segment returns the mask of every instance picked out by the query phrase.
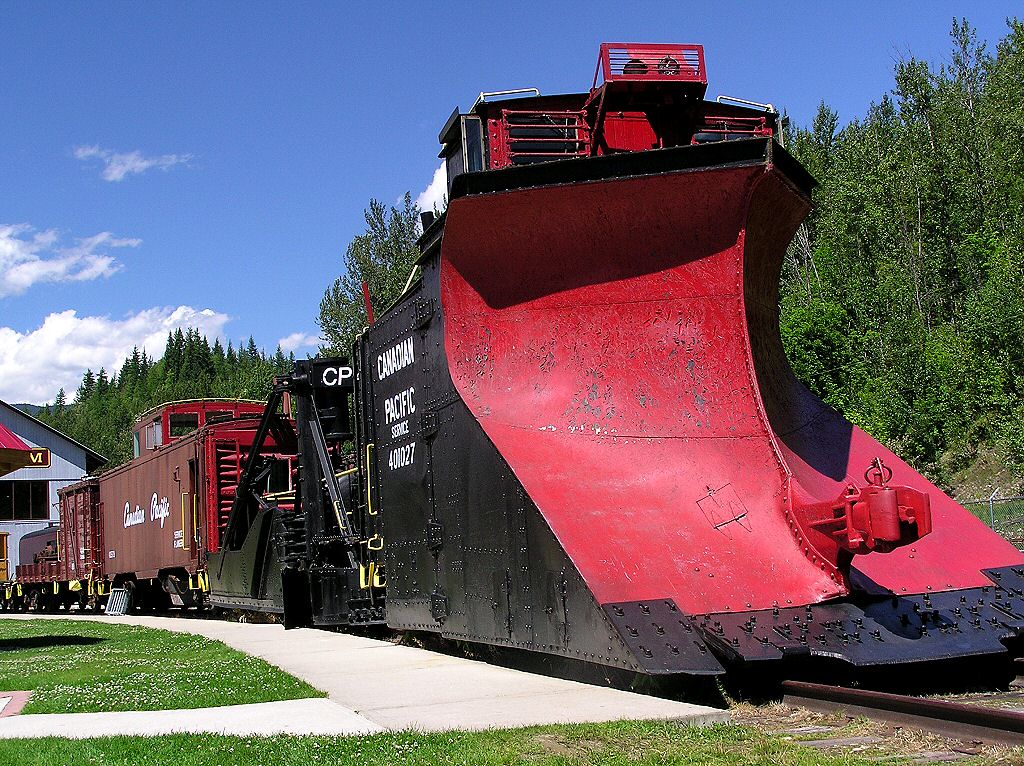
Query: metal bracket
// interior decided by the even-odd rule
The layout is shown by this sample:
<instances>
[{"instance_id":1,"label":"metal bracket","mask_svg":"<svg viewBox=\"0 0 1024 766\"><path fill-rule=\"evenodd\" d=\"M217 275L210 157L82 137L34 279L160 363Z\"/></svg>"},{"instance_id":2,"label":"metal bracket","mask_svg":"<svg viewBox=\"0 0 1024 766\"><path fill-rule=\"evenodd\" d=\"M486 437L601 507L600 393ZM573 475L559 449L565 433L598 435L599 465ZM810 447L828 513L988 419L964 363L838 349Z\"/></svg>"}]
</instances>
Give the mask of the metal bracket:
<instances>
[{"instance_id":1,"label":"metal bracket","mask_svg":"<svg viewBox=\"0 0 1024 766\"><path fill-rule=\"evenodd\" d=\"M430 322L435 312L435 302L433 298L417 298L415 306L415 327L422 328Z\"/></svg>"},{"instance_id":2,"label":"metal bracket","mask_svg":"<svg viewBox=\"0 0 1024 766\"><path fill-rule=\"evenodd\" d=\"M435 589L431 595L431 612L433 619L439 623L443 623L448 615L448 600L445 594L439 589Z\"/></svg>"},{"instance_id":3,"label":"metal bracket","mask_svg":"<svg viewBox=\"0 0 1024 766\"><path fill-rule=\"evenodd\" d=\"M723 666L713 654L695 625L693 617L681 611L671 598L644 601L612 603L602 605L606 615L638 662L651 675L668 675L682 673L693 675L716 675L724 672Z\"/></svg>"},{"instance_id":4,"label":"metal bracket","mask_svg":"<svg viewBox=\"0 0 1024 766\"><path fill-rule=\"evenodd\" d=\"M345 538L347 558L351 569L355 570L358 565L352 546L358 539L349 519L346 507L335 471L329 455L326 441L319 416L319 411L314 397L310 393L310 401L312 412L308 424L312 435L321 473L330 498L331 504L340 533Z\"/></svg>"},{"instance_id":5,"label":"metal bracket","mask_svg":"<svg viewBox=\"0 0 1024 766\"><path fill-rule=\"evenodd\" d=\"M435 551L443 547L443 527L441 523L437 521L430 521L427 526L427 540L428 548Z\"/></svg>"}]
</instances>

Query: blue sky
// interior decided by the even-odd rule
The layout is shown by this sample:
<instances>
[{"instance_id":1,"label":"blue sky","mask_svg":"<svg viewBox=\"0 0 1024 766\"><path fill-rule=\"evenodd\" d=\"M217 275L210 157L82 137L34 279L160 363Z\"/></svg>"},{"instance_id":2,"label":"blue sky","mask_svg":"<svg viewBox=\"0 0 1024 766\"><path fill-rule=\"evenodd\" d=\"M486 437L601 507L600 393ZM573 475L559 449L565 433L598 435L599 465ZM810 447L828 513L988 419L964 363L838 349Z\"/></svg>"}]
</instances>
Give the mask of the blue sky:
<instances>
[{"instance_id":1,"label":"blue sky","mask_svg":"<svg viewBox=\"0 0 1024 766\"><path fill-rule=\"evenodd\" d=\"M6 3L0 13L0 396L15 403L51 401L60 385L73 391L86 367L116 369L135 343L159 356L168 328L191 325L236 344L250 336L271 353L280 342L300 356L314 352L319 298L340 271L346 243L363 229L362 213L371 197L394 203L407 190L417 197L428 188L437 167L437 132L454 106L469 107L479 91L536 85L544 93L582 91L590 86L600 41L691 42L705 45L711 98L721 93L774 103L805 125L822 99L838 110L843 121L863 115L869 104L891 88L893 64L908 52L937 63L948 59L948 33L953 17L966 15L993 47L1020 3L779 2L759 4L721 1L709 4L604 2L450 3Z\"/></svg>"}]
</instances>

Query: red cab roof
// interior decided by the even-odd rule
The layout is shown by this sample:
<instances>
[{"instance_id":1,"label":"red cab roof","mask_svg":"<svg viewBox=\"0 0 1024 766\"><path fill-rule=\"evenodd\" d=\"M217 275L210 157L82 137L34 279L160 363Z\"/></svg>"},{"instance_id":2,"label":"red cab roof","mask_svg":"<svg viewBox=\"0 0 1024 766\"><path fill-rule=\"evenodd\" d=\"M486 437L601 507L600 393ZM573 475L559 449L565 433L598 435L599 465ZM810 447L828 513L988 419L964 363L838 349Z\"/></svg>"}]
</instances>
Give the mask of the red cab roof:
<instances>
[{"instance_id":1,"label":"red cab roof","mask_svg":"<svg viewBox=\"0 0 1024 766\"><path fill-rule=\"evenodd\" d=\"M31 448L19 437L2 424L0 424L0 476L31 464Z\"/></svg>"}]
</instances>

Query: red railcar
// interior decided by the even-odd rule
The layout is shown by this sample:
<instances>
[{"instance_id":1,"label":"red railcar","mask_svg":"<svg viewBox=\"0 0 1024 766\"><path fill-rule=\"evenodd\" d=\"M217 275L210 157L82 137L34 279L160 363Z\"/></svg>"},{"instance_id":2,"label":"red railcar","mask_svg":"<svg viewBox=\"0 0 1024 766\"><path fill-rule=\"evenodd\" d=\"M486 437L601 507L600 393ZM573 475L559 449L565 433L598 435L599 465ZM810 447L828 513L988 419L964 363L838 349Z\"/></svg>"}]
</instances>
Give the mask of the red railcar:
<instances>
[{"instance_id":1,"label":"red railcar","mask_svg":"<svg viewBox=\"0 0 1024 766\"><path fill-rule=\"evenodd\" d=\"M9 608L55 608L73 605L100 607L113 587L124 587L133 592L133 601L142 607L195 606L205 604L208 585L206 574L207 553L219 550L241 470L249 454L264 406L260 403L218 400L166 403L140 416L133 431L134 458L125 464L62 489L57 560L17 568L20 598L16 587L0 593L0 600ZM291 490L294 444L283 450L271 436L260 448L269 468L261 488L267 492Z\"/></svg>"},{"instance_id":2,"label":"red railcar","mask_svg":"<svg viewBox=\"0 0 1024 766\"><path fill-rule=\"evenodd\" d=\"M77 580L91 582L102 581L103 552L102 547L102 521L100 516L99 481L95 479L87 479L63 489L60 495L60 521L58 547L62 554L58 562L57 579L68 581Z\"/></svg>"}]
</instances>

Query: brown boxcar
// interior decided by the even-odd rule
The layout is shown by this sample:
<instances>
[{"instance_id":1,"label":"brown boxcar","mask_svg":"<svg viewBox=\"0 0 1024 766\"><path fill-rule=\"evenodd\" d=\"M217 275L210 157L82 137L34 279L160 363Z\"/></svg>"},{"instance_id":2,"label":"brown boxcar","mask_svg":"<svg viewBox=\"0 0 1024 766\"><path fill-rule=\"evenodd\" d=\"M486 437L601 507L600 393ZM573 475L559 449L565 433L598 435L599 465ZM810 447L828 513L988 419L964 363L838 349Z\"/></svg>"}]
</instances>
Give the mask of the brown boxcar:
<instances>
[{"instance_id":1,"label":"brown boxcar","mask_svg":"<svg viewBox=\"0 0 1024 766\"><path fill-rule=\"evenodd\" d=\"M257 421L250 419L228 421L207 426L190 438L182 438L103 475L98 481L103 520L104 570L108 578L133 572L138 578L151 578L168 569L194 570L207 550L218 551L239 477L252 442ZM283 478L283 484L269 488L288 490L288 471L277 471L273 478Z\"/></svg>"},{"instance_id":2,"label":"brown boxcar","mask_svg":"<svg viewBox=\"0 0 1024 766\"><path fill-rule=\"evenodd\" d=\"M196 492L201 486L198 475L201 458L197 456L198 438L186 438L156 450L102 476L99 483L104 529L103 541L106 574L110 577L133 574L140 579L157 577L161 570L174 569L195 572L199 551L196 538Z\"/></svg>"},{"instance_id":3,"label":"brown boxcar","mask_svg":"<svg viewBox=\"0 0 1024 766\"><path fill-rule=\"evenodd\" d=\"M106 580L115 586L129 582L144 587L159 582L162 587L149 594L164 592L179 596L185 604L205 601L206 581L204 575L207 552L219 550L238 480L254 438L262 405L218 402L186 402L161 407L152 418L142 417L133 436L141 454L129 463L102 475L98 481L104 557L102 568ZM269 473L267 491L290 491L292 454L279 454L272 438L262 451L279 459L279 469ZM216 413L222 420L208 421Z\"/></svg>"},{"instance_id":4,"label":"brown boxcar","mask_svg":"<svg viewBox=\"0 0 1024 766\"><path fill-rule=\"evenodd\" d=\"M23 589L0 593L0 607L52 609L77 603L82 607L103 605L112 587L128 587L136 605L160 608L173 603L194 607L205 603L209 584L205 574L207 553L219 550L240 475L252 445L264 404L255 402L206 400L165 404L139 417L132 433L135 456L130 462L62 489L57 560L19 568L18 579ZM273 461L263 489L287 494L291 490L294 448L283 454L271 437L260 450Z\"/></svg>"}]
</instances>

